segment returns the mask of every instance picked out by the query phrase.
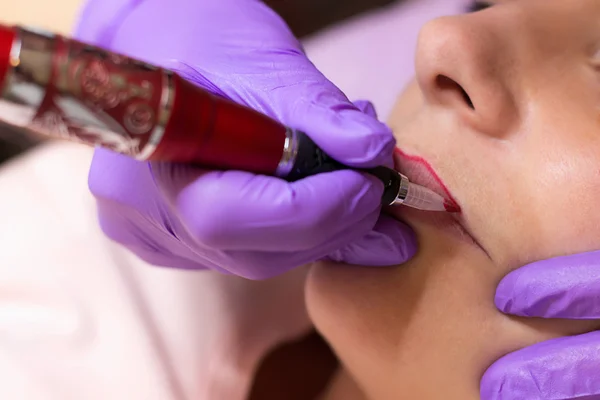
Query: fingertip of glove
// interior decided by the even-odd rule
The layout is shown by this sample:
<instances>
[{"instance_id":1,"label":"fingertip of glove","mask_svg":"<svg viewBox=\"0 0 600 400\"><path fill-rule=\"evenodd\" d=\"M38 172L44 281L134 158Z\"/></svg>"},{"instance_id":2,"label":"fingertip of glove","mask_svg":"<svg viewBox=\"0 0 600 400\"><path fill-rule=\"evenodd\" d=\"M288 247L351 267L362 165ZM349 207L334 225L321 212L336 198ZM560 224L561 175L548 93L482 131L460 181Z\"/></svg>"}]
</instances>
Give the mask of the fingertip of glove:
<instances>
[{"instance_id":1,"label":"fingertip of glove","mask_svg":"<svg viewBox=\"0 0 600 400\"><path fill-rule=\"evenodd\" d=\"M340 137L337 141L328 142L326 151L333 157L350 166L366 168L374 167L382 165L389 165L392 159L396 141L391 131L388 127L374 119L370 119L364 114L356 112L338 116L347 119L344 123L345 127L340 130Z\"/></svg>"},{"instance_id":2,"label":"fingertip of glove","mask_svg":"<svg viewBox=\"0 0 600 400\"><path fill-rule=\"evenodd\" d=\"M509 314L513 312L513 296L511 296L511 289L509 289L510 285L506 284L503 279L496 289L495 298L495 304L498 310L504 313Z\"/></svg>"},{"instance_id":3,"label":"fingertip of glove","mask_svg":"<svg viewBox=\"0 0 600 400\"><path fill-rule=\"evenodd\" d=\"M393 265L402 264L408 261L414 257L418 249L418 245L415 233L408 225L389 216L381 216L377 223L373 232L375 240L379 241L381 252L389 254L384 261L389 265Z\"/></svg>"},{"instance_id":4,"label":"fingertip of glove","mask_svg":"<svg viewBox=\"0 0 600 400\"><path fill-rule=\"evenodd\" d=\"M487 370L482 378L480 386L480 395L482 400L504 400L505 375L506 371L504 373L500 373L499 369L494 365Z\"/></svg>"},{"instance_id":5,"label":"fingertip of glove","mask_svg":"<svg viewBox=\"0 0 600 400\"><path fill-rule=\"evenodd\" d=\"M550 317L552 303L558 299L555 292L546 284L540 282L537 275L533 273L537 266L533 265L515 270L502 279L497 287L495 295L495 305L502 313L525 317ZM542 283L541 288L539 283Z\"/></svg>"},{"instance_id":6,"label":"fingertip of glove","mask_svg":"<svg viewBox=\"0 0 600 400\"><path fill-rule=\"evenodd\" d=\"M152 179L146 162L138 161L120 154L104 149L97 149L94 154L88 175L88 186L93 195L97 198L103 198L121 202L131 197L135 194L132 188L151 185Z\"/></svg>"},{"instance_id":7,"label":"fingertip of glove","mask_svg":"<svg viewBox=\"0 0 600 400\"><path fill-rule=\"evenodd\" d=\"M538 343L506 355L490 366L481 379L480 394L483 400L525 399L529 400L556 399L584 399L589 400L600 398L600 386L595 379L590 381L589 377L595 376L600 332L593 332L581 335L561 337Z\"/></svg>"},{"instance_id":8,"label":"fingertip of glove","mask_svg":"<svg viewBox=\"0 0 600 400\"><path fill-rule=\"evenodd\" d=\"M416 253L418 247L416 237L413 230L407 225L401 222L386 216L381 216L376 224L374 229L357 241L337 251L330 255L329 259L333 261L346 263L354 265L361 265L377 267L385 267L402 264L411 259Z\"/></svg>"},{"instance_id":9,"label":"fingertip of glove","mask_svg":"<svg viewBox=\"0 0 600 400\"><path fill-rule=\"evenodd\" d=\"M355 108L356 106L359 110L359 111L373 118L377 119L378 117L375 107L373 103L367 100L358 100L354 102Z\"/></svg>"},{"instance_id":10,"label":"fingertip of glove","mask_svg":"<svg viewBox=\"0 0 600 400\"><path fill-rule=\"evenodd\" d=\"M482 400L507 400L520 398L530 400L542 400L541 388L531 381L533 377L532 372L528 372L530 365L530 360L519 361L521 353L518 351L509 354L501 358L488 368L481 379L480 386L480 396Z\"/></svg>"},{"instance_id":11,"label":"fingertip of glove","mask_svg":"<svg viewBox=\"0 0 600 400\"><path fill-rule=\"evenodd\" d=\"M304 131L327 153L338 161L350 166L367 168L382 165L389 165L391 160L396 141L390 128L372 116L351 105L340 107L314 107L309 116L298 128ZM365 105L367 110L370 108Z\"/></svg>"}]
</instances>

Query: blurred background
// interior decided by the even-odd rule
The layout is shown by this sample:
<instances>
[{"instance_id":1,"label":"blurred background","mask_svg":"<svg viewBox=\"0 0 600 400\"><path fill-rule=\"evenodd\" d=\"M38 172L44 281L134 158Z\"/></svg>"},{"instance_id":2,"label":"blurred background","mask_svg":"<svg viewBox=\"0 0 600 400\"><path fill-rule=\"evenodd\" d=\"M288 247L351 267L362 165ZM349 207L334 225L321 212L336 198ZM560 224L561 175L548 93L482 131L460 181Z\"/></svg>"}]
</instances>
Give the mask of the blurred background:
<instances>
[{"instance_id":1,"label":"blurred background","mask_svg":"<svg viewBox=\"0 0 600 400\"><path fill-rule=\"evenodd\" d=\"M335 22L343 20L374 8L390 4L398 0L265 0L265 2L278 12L288 23L297 36L301 37L315 32L320 29ZM13 23L24 23L46 28L63 33L69 33L76 18L79 7L85 2L81 0L14 0L0 5L0 17L3 21Z\"/></svg>"},{"instance_id":2,"label":"blurred background","mask_svg":"<svg viewBox=\"0 0 600 400\"><path fill-rule=\"evenodd\" d=\"M1 2L0 7L0 19L5 23L13 23L33 25L63 33L69 32L76 18L79 8L83 1L79 0L11 0Z\"/></svg>"}]
</instances>

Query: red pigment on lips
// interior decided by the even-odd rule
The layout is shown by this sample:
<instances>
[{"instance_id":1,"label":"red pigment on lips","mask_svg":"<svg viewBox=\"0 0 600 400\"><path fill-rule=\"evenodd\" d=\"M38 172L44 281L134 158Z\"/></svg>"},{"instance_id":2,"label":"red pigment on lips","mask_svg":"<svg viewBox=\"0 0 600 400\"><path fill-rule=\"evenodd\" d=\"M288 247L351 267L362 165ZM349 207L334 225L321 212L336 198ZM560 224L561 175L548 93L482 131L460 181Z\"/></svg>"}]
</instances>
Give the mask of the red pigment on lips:
<instances>
[{"instance_id":1,"label":"red pigment on lips","mask_svg":"<svg viewBox=\"0 0 600 400\"><path fill-rule=\"evenodd\" d=\"M414 161L419 163L427 169L433 179L437 182L444 192L446 197L444 204L445 210L450 213L461 213L461 208L451 194L449 190L430 164L422 157L410 155L401 150L400 148L396 147L394 151L398 155L408 160Z\"/></svg>"},{"instance_id":2,"label":"red pigment on lips","mask_svg":"<svg viewBox=\"0 0 600 400\"><path fill-rule=\"evenodd\" d=\"M457 204L452 200L445 200L444 205L445 210L450 213L457 213L461 212L461 209L459 205Z\"/></svg>"},{"instance_id":3,"label":"red pigment on lips","mask_svg":"<svg viewBox=\"0 0 600 400\"><path fill-rule=\"evenodd\" d=\"M13 29L4 26L0 26L0 92L3 86L5 78L8 72L11 68L11 52L13 44L15 37L15 33Z\"/></svg>"}]
</instances>

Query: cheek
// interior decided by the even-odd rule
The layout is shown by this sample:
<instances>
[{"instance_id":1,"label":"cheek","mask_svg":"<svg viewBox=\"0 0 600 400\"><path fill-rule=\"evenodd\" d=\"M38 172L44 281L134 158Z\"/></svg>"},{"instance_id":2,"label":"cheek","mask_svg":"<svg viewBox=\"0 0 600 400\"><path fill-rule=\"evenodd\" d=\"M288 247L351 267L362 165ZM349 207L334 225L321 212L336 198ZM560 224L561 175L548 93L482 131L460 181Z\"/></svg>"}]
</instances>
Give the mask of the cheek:
<instances>
[{"instance_id":1,"label":"cheek","mask_svg":"<svg viewBox=\"0 0 600 400\"><path fill-rule=\"evenodd\" d=\"M543 87L532 105L523 128L515 137L510 139L513 150L507 160L515 187L522 198L512 204L506 215L519 215L524 229L514 232L520 243L514 250L528 256L527 262L561 255L600 249L600 214L596 209L600 193L600 127L598 123L598 110L597 87L590 90L590 82L594 82L595 77L590 70L588 74L582 73L568 76L562 84L550 85L539 83L537 87Z\"/></svg>"},{"instance_id":2,"label":"cheek","mask_svg":"<svg viewBox=\"0 0 600 400\"><path fill-rule=\"evenodd\" d=\"M596 207L600 194L600 172L598 168L599 160L595 156L587 157L584 150L577 152L578 156L563 155L545 163L539 162L537 171L529 171L529 192L532 199L529 209L531 209L531 222L537 229L533 234L536 239L537 251L531 255L536 259L591 250L600 249L600 214Z\"/></svg>"},{"instance_id":3,"label":"cheek","mask_svg":"<svg viewBox=\"0 0 600 400\"><path fill-rule=\"evenodd\" d=\"M498 215L505 217L503 221L496 221L493 226L502 234L496 235L504 240L499 243L499 252L504 254L502 262L514 269L526 263L556 256L592 250L600 249L600 214L595 210L600 194L600 143L577 134L583 130L574 126L569 136L564 129L555 131L539 130L529 136L525 142L516 146L516 151L506 157L503 178L499 183L506 193L498 203L501 208Z\"/></svg>"},{"instance_id":4,"label":"cheek","mask_svg":"<svg viewBox=\"0 0 600 400\"><path fill-rule=\"evenodd\" d=\"M393 128L404 126L421 107L424 103L424 99L421 91L415 79L413 79L406 87L405 89L399 97L394 107L393 114L390 119L390 123L392 130L397 131Z\"/></svg>"}]
</instances>

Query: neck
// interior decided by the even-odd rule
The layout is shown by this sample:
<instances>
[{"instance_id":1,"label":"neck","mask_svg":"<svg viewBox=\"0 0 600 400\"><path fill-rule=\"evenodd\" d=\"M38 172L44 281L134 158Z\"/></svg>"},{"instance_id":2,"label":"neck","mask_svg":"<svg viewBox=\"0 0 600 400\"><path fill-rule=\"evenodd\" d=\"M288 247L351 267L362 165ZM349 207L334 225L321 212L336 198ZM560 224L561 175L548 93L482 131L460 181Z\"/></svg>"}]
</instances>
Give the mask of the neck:
<instances>
[{"instance_id":1,"label":"neck","mask_svg":"<svg viewBox=\"0 0 600 400\"><path fill-rule=\"evenodd\" d=\"M269 353L262 361L254 377L254 381L249 400L279 400L283 398L287 400L320 400L319 395L330 385L338 367L337 359L328 346L317 333L313 333L297 341L281 345ZM363 399L345 398L342 400L361 400Z\"/></svg>"},{"instance_id":2,"label":"neck","mask_svg":"<svg viewBox=\"0 0 600 400\"><path fill-rule=\"evenodd\" d=\"M351 376L343 369L339 369L333 378L328 387L316 400L368 400Z\"/></svg>"}]
</instances>

